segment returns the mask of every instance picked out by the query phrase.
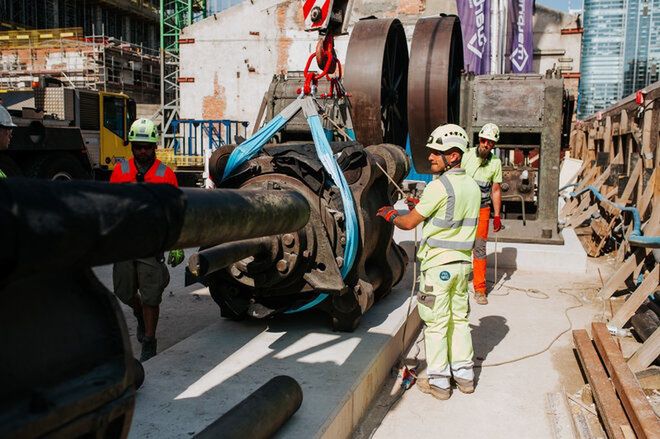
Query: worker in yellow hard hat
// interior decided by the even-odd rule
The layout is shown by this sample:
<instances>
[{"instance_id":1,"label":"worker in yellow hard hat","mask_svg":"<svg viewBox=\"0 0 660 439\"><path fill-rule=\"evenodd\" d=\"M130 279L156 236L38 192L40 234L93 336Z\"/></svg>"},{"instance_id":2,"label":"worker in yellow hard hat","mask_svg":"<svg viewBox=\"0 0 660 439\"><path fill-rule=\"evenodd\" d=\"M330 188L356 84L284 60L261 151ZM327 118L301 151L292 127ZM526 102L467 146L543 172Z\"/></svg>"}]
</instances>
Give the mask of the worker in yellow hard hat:
<instances>
[{"instance_id":1,"label":"worker in yellow hard hat","mask_svg":"<svg viewBox=\"0 0 660 439\"><path fill-rule=\"evenodd\" d=\"M471 254L476 233L480 202L480 189L459 165L468 145L468 137L464 129L457 125L447 124L434 129L427 142L431 171L440 177L428 184L419 201L410 200L413 207L409 213L401 215L389 205L383 207L376 213L397 227L408 231L423 222L423 235L418 254L421 270L419 290L417 297L419 315L425 324L424 331L428 378L420 379L418 385L422 391L442 400L450 398L452 376L459 390L465 393L474 392L473 349L468 320L468 279L471 272Z\"/></svg>"},{"instance_id":2,"label":"worker in yellow hard hat","mask_svg":"<svg viewBox=\"0 0 660 439\"><path fill-rule=\"evenodd\" d=\"M461 166L465 169L467 174L473 178L481 189L481 206L473 256L473 277L474 297L477 304L483 305L487 304L486 271L487 261L486 242L487 244L491 210L490 205L492 200L493 214L493 232L498 233L502 227L500 216L501 212L501 197L502 167L501 160L492 152L500 137L499 127L493 123L486 123L479 132L479 145L474 148L470 148L463 157Z\"/></svg>"}]
</instances>

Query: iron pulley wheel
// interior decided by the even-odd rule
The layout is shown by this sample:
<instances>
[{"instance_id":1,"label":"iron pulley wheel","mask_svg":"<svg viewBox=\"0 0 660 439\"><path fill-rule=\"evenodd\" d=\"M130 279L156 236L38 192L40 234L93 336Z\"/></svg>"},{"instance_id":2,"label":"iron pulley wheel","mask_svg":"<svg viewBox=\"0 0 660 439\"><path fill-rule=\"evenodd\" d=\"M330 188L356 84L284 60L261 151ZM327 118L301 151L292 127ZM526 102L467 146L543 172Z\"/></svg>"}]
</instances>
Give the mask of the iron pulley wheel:
<instances>
[{"instance_id":1,"label":"iron pulley wheel","mask_svg":"<svg viewBox=\"0 0 660 439\"><path fill-rule=\"evenodd\" d=\"M408 125L406 108L408 73L408 52L405 32L399 19L364 19L355 24L347 49L344 83L346 90L350 97L353 124L357 140L364 145L388 143L405 147Z\"/></svg>"},{"instance_id":2,"label":"iron pulley wheel","mask_svg":"<svg viewBox=\"0 0 660 439\"><path fill-rule=\"evenodd\" d=\"M412 158L416 170L420 173L431 173L425 146L430 133L439 125L459 122L461 72L463 68L463 46L459 19L455 16L439 16L419 19L415 27L412 40L408 76L407 110Z\"/></svg>"}]
</instances>

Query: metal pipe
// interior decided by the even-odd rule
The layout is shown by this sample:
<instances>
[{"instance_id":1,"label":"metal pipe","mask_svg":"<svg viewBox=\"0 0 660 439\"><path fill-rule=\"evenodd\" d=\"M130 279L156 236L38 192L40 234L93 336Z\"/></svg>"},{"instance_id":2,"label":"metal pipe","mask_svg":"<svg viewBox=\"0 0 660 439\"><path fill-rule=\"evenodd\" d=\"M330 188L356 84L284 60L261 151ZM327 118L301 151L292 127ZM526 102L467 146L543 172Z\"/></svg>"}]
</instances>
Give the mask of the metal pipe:
<instances>
[{"instance_id":1,"label":"metal pipe","mask_svg":"<svg viewBox=\"0 0 660 439\"><path fill-rule=\"evenodd\" d=\"M310 208L306 199L297 191L271 190L240 190L220 189L216 190L182 189L186 200L186 208L181 232L173 248L208 247L231 241L242 240L297 231L306 225L310 216Z\"/></svg>"},{"instance_id":2,"label":"metal pipe","mask_svg":"<svg viewBox=\"0 0 660 439\"><path fill-rule=\"evenodd\" d=\"M188 265L190 272L196 276L204 276L227 267L232 264L245 258L270 250L274 237L263 237L253 239L230 242L218 245L214 247L202 250L189 258Z\"/></svg>"},{"instance_id":3,"label":"metal pipe","mask_svg":"<svg viewBox=\"0 0 660 439\"><path fill-rule=\"evenodd\" d=\"M590 185L578 192L573 192L569 195L572 197L576 197L590 190L599 201L610 205L622 211L627 211L632 213L633 217L633 230L628 238L629 243L634 246L649 248L660 248L660 236L643 236L641 229L641 220L639 212L635 206L629 207L612 202L602 195L596 187Z\"/></svg>"},{"instance_id":4,"label":"metal pipe","mask_svg":"<svg viewBox=\"0 0 660 439\"><path fill-rule=\"evenodd\" d=\"M0 255L0 277L29 275L34 273L35 267L42 271L54 271L92 266L157 255L174 248L209 247L225 242L267 236L296 231L306 225L310 214L309 204L301 194L293 191L278 191L179 189L169 185L131 184L110 184L98 182L56 182L44 180L14 178L0 180L0 240L4 248Z\"/></svg>"},{"instance_id":5,"label":"metal pipe","mask_svg":"<svg viewBox=\"0 0 660 439\"><path fill-rule=\"evenodd\" d=\"M277 376L266 383L195 436L195 439L213 439L217 438L230 439L264 439L272 437L277 431L301 406L303 397L302 389L295 379L287 376Z\"/></svg>"},{"instance_id":6,"label":"metal pipe","mask_svg":"<svg viewBox=\"0 0 660 439\"><path fill-rule=\"evenodd\" d=\"M503 200L505 199L518 198L521 200L522 214L523 226L527 225L526 224L526 223L525 202L523 196L519 194L512 194L508 195L502 195L501 198Z\"/></svg>"}]
</instances>

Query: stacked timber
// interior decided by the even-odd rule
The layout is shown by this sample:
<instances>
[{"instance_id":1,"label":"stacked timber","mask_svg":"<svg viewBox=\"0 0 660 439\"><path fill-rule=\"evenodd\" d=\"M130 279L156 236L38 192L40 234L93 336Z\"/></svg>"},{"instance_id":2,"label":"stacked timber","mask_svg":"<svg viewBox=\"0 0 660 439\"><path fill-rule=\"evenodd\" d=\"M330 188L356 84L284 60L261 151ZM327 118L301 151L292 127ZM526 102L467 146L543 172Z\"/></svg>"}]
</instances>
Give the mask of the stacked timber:
<instances>
[{"instance_id":1,"label":"stacked timber","mask_svg":"<svg viewBox=\"0 0 660 439\"><path fill-rule=\"evenodd\" d=\"M602 424L609 438L660 438L660 422L637 378L649 373L659 376L658 369L650 367L660 357L660 308L659 304L660 254L660 157L658 144L660 136L660 83L655 83L646 89L581 122L575 123L571 135L571 156L583 160L572 195L559 213L566 226L575 228L588 254L593 257L610 254L615 258L616 267L613 275L605 280L598 296L605 301L611 301L616 295L621 305L614 309L608 323L592 323L591 336L583 329L573 331L574 343L591 389ZM612 335L635 335L642 343L632 352L624 354Z\"/></svg>"}]
</instances>

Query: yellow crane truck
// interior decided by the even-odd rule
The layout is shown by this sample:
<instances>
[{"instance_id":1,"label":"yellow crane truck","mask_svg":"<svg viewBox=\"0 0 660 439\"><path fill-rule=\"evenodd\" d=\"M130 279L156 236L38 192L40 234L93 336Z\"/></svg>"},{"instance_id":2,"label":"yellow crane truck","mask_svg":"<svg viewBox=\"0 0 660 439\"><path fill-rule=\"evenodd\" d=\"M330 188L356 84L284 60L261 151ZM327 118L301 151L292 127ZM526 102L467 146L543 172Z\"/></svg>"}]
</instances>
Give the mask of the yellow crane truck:
<instances>
[{"instance_id":1,"label":"yellow crane truck","mask_svg":"<svg viewBox=\"0 0 660 439\"><path fill-rule=\"evenodd\" d=\"M17 91L0 93L1 102L9 111L15 124L8 150L0 152L0 167L8 177L20 175L58 180L89 179L107 180L118 159L129 158L131 154L128 131L136 116L136 103L125 94L71 88L59 86L42 86L29 91Z\"/></svg>"}]
</instances>

